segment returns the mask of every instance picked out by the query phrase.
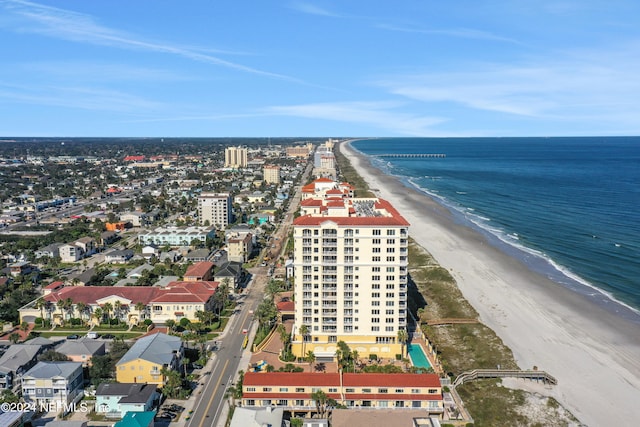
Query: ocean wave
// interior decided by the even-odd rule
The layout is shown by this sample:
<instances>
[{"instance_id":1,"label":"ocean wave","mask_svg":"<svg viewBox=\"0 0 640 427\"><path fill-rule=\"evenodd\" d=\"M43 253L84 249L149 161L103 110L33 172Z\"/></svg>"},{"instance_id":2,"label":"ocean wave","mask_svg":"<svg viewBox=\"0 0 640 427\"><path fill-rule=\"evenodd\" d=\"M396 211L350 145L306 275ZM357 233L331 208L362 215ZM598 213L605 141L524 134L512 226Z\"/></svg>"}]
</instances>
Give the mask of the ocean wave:
<instances>
[{"instance_id":1,"label":"ocean wave","mask_svg":"<svg viewBox=\"0 0 640 427\"><path fill-rule=\"evenodd\" d=\"M489 235L522 255L515 256L529 266L536 263L531 261L527 262L527 257L532 257L547 267L546 269L533 269L544 274L551 280L562 286L566 286L582 294L593 298L602 297L609 301L622 306L640 316L640 310L618 299L611 293L598 287L554 260L544 252L523 244L517 232L508 233L503 228L493 225L490 218L473 213L473 208L468 208L437 193L433 190L423 187L412 179L405 176L397 176L402 180L411 184L414 188L427 195L452 212L468 222L468 225ZM583 289L577 289L575 285L583 286Z\"/></svg>"}]
</instances>

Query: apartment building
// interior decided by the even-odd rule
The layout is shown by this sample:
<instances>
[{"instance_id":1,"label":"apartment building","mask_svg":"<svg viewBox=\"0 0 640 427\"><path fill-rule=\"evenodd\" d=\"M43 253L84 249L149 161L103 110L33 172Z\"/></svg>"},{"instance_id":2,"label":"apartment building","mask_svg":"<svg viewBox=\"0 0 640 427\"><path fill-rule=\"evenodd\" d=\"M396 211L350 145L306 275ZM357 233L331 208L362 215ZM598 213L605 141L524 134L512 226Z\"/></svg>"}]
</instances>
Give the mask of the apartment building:
<instances>
[{"instance_id":1,"label":"apartment building","mask_svg":"<svg viewBox=\"0 0 640 427\"><path fill-rule=\"evenodd\" d=\"M345 197L343 193L329 198L324 190L324 198L308 199L301 202L301 216L294 221L295 323L292 332L292 351L301 358L311 349L319 361L328 362L334 359L338 341L343 341L362 356L374 354L381 357L394 357L402 351L398 336L399 331L406 328L407 303L408 233L409 224L388 201L376 198L359 199Z\"/></svg>"},{"instance_id":2,"label":"apartment building","mask_svg":"<svg viewBox=\"0 0 640 427\"><path fill-rule=\"evenodd\" d=\"M316 404L312 397L312 393L322 391L330 398L351 409L358 408L364 410L392 409L397 410L407 409L422 410L430 416L441 417L444 412L444 403L441 383L437 374L381 373L326 373L246 372L243 379L242 407L250 408L275 406L302 416L316 411Z\"/></svg>"},{"instance_id":3,"label":"apartment building","mask_svg":"<svg viewBox=\"0 0 640 427\"><path fill-rule=\"evenodd\" d=\"M207 224L220 228L224 228L233 221L232 199L228 193L202 193L198 198L198 216L201 225Z\"/></svg>"},{"instance_id":4,"label":"apartment building","mask_svg":"<svg viewBox=\"0 0 640 427\"><path fill-rule=\"evenodd\" d=\"M276 165L265 165L263 168L263 179L265 183L270 184L280 184L280 167Z\"/></svg>"},{"instance_id":5,"label":"apartment building","mask_svg":"<svg viewBox=\"0 0 640 427\"><path fill-rule=\"evenodd\" d=\"M229 147L225 149L225 162L224 166L228 168L232 168L236 169L241 168L246 168L248 161L248 152L247 148L237 147Z\"/></svg>"}]
</instances>

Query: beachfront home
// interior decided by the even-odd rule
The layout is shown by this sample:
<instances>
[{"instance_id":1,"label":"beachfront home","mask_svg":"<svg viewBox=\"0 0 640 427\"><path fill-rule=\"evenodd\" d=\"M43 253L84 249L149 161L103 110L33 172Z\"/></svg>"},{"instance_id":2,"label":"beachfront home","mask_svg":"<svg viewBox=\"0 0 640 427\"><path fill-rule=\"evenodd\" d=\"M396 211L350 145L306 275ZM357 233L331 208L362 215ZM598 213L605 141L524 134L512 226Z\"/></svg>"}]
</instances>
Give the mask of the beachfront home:
<instances>
[{"instance_id":1,"label":"beachfront home","mask_svg":"<svg viewBox=\"0 0 640 427\"><path fill-rule=\"evenodd\" d=\"M77 401L83 397L83 373L82 364L78 362L45 362L41 361L22 376L22 390L23 398L28 402L36 402L40 405L44 405L54 403L62 407L66 404Z\"/></svg>"},{"instance_id":2,"label":"beachfront home","mask_svg":"<svg viewBox=\"0 0 640 427\"><path fill-rule=\"evenodd\" d=\"M148 411L146 412L127 412L121 421L117 422L113 427L154 427L155 411Z\"/></svg>"},{"instance_id":3,"label":"beachfront home","mask_svg":"<svg viewBox=\"0 0 640 427\"><path fill-rule=\"evenodd\" d=\"M101 383L96 390L96 394L95 413L103 414L108 418L123 418L127 412L143 412L151 410L159 396L154 385L143 384L139 383Z\"/></svg>"},{"instance_id":4,"label":"beachfront home","mask_svg":"<svg viewBox=\"0 0 640 427\"><path fill-rule=\"evenodd\" d=\"M183 348L182 341L180 337L168 335L163 333L157 333L138 339L135 343L116 364L116 380L121 383L141 383L154 384L161 387L164 385L165 378L161 371L165 368L170 370L180 369L180 362L183 356Z\"/></svg>"},{"instance_id":5,"label":"beachfront home","mask_svg":"<svg viewBox=\"0 0 640 427\"><path fill-rule=\"evenodd\" d=\"M372 409L387 408L399 409L404 408L419 409L432 416L440 417L444 412L444 406L442 388L438 375L434 374L336 373L324 373L248 372L244 375L242 394L242 406L247 408L277 406L301 416L308 415L315 411L315 403L311 396L313 392L321 390L329 397L348 408Z\"/></svg>"}]
</instances>

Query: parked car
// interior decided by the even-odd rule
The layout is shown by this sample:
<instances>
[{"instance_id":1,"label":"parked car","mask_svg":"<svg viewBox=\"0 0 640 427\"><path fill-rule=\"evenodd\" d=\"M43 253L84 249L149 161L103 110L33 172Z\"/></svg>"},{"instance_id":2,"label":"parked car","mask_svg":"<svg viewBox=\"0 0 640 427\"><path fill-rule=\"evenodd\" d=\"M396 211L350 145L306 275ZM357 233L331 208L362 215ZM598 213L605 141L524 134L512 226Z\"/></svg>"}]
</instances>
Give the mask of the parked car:
<instances>
[{"instance_id":1,"label":"parked car","mask_svg":"<svg viewBox=\"0 0 640 427\"><path fill-rule=\"evenodd\" d=\"M74 340L79 339L79 335L75 334L71 334L73 335L68 335L66 338L70 340Z\"/></svg>"},{"instance_id":2,"label":"parked car","mask_svg":"<svg viewBox=\"0 0 640 427\"><path fill-rule=\"evenodd\" d=\"M104 339L114 339L115 337L115 335L111 334L103 334L101 337Z\"/></svg>"},{"instance_id":3,"label":"parked car","mask_svg":"<svg viewBox=\"0 0 640 427\"><path fill-rule=\"evenodd\" d=\"M86 336L88 336L86 337L92 339L96 339L100 336L95 332L88 332Z\"/></svg>"},{"instance_id":4,"label":"parked car","mask_svg":"<svg viewBox=\"0 0 640 427\"><path fill-rule=\"evenodd\" d=\"M192 363L192 367L195 369L202 369L203 367L203 366L197 363Z\"/></svg>"}]
</instances>

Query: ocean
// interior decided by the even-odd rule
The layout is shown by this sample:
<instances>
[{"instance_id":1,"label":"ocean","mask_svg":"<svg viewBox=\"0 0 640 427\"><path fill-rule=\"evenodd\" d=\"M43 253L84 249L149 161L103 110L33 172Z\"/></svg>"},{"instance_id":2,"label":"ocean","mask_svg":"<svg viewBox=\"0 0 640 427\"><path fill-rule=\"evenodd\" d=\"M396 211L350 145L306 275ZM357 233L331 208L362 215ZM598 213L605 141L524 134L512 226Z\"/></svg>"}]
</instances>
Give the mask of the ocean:
<instances>
[{"instance_id":1,"label":"ocean","mask_svg":"<svg viewBox=\"0 0 640 427\"><path fill-rule=\"evenodd\" d=\"M430 196L453 213L455 220L484 234L490 243L561 285L581 293L621 315L640 322L640 137L561 137L533 138L386 138L359 140L352 143L352 147L373 158L373 165ZM383 156L387 154L417 154L443 154L447 157L420 158Z\"/></svg>"}]
</instances>

